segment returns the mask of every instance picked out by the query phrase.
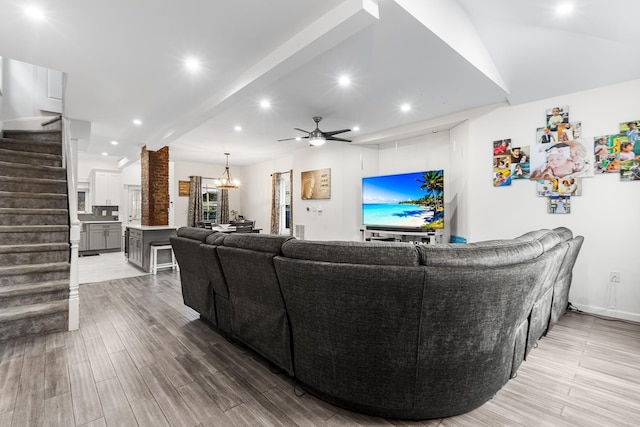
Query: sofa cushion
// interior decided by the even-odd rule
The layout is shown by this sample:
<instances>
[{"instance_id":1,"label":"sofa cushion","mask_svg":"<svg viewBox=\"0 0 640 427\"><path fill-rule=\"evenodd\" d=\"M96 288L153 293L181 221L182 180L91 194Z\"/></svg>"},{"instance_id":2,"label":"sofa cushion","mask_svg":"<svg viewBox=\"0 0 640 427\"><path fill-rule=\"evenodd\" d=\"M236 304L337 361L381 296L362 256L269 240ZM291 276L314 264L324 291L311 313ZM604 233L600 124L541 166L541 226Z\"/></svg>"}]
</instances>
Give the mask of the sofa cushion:
<instances>
[{"instance_id":1,"label":"sofa cushion","mask_svg":"<svg viewBox=\"0 0 640 427\"><path fill-rule=\"evenodd\" d=\"M200 228L190 227L180 227L176 232L177 236L199 241L203 243L209 235L217 233L217 232L212 230Z\"/></svg>"},{"instance_id":2,"label":"sofa cushion","mask_svg":"<svg viewBox=\"0 0 640 427\"><path fill-rule=\"evenodd\" d=\"M382 242L360 242L338 241L313 241L291 240L283 244L282 253L289 258L338 263L382 265L411 266L419 266L419 258L415 245L408 243Z\"/></svg>"},{"instance_id":3,"label":"sofa cushion","mask_svg":"<svg viewBox=\"0 0 640 427\"><path fill-rule=\"evenodd\" d=\"M541 255L544 250L543 244L536 240L529 241L507 240L497 241L463 244L418 245L417 250L419 251L421 264L427 266L440 266L463 267L473 266L482 267L489 267L515 264L533 259Z\"/></svg>"},{"instance_id":4,"label":"sofa cushion","mask_svg":"<svg viewBox=\"0 0 640 427\"><path fill-rule=\"evenodd\" d=\"M224 246L255 251L272 253L278 255L282 254L281 249L283 243L296 238L291 236L271 235L267 234L247 233L238 233L236 234L229 234L224 240Z\"/></svg>"}]
</instances>

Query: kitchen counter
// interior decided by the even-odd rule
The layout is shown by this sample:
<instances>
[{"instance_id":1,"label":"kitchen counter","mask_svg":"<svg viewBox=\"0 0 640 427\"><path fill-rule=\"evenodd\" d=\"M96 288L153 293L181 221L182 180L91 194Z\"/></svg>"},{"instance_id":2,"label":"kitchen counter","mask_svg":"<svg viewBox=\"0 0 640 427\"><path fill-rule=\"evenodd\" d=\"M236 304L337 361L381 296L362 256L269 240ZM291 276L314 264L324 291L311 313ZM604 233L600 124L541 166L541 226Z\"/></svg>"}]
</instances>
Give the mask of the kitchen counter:
<instances>
[{"instance_id":1,"label":"kitchen counter","mask_svg":"<svg viewBox=\"0 0 640 427\"><path fill-rule=\"evenodd\" d=\"M134 225L130 225L130 224L125 227L132 229L143 230L175 230L179 227L173 226L154 226Z\"/></svg>"},{"instance_id":2,"label":"kitchen counter","mask_svg":"<svg viewBox=\"0 0 640 427\"><path fill-rule=\"evenodd\" d=\"M80 221L80 222L85 224L102 223L121 223L121 221L115 220L103 220L105 221L99 220L90 220L88 221Z\"/></svg>"}]
</instances>

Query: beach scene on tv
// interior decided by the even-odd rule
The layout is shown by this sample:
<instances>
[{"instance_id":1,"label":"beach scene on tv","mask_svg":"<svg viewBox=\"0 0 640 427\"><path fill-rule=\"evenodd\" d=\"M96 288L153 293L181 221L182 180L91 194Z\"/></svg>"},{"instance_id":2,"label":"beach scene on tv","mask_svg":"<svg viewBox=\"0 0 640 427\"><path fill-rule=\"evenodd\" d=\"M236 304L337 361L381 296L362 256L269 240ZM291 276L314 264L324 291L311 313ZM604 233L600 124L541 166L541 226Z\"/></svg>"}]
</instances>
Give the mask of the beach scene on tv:
<instances>
[{"instance_id":1,"label":"beach scene on tv","mask_svg":"<svg viewBox=\"0 0 640 427\"><path fill-rule=\"evenodd\" d=\"M428 171L362 178L362 190L363 200L362 209L363 225L432 229L444 229L444 181L443 170Z\"/></svg>"}]
</instances>

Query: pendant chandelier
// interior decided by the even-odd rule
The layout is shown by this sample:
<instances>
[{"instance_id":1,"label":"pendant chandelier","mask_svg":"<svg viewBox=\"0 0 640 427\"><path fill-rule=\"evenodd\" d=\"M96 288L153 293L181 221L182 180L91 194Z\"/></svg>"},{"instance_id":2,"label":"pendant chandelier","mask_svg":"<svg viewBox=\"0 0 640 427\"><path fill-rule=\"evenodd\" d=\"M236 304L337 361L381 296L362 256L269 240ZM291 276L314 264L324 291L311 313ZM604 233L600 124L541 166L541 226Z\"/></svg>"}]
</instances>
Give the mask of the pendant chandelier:
<instances>
[{"instance_id":1,"label":"pendant chandelier","mask_svg":"<svg viewBox=\"0 0 640 427\"><path fill-rule=\"evenodd\" d=\"M231 153L224 153L226 157L226 164L225 169L221 177L215 180L215 184L218 189L237 189L239 185L239 181L231 177L230 171L228 163L228 158Z\"/></svg>"}]
</instances>

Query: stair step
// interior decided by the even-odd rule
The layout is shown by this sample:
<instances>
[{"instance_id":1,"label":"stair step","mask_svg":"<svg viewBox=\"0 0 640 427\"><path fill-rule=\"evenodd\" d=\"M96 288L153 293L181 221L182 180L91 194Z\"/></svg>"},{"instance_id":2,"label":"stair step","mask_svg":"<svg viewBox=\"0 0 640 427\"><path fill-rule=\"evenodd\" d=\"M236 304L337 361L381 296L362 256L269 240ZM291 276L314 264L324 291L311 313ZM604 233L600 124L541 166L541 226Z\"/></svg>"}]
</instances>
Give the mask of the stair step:
<instances>
[{"instance_id":1,"label":"stair step","mask_svg":"<svg viewBox=\"0 0 640 427\"><path fill-rule=\"evenodd\" d=\"M62 155L62 146L59 141L33 140L2 137L4 138L0 138L0 148L17 151L58 155Z\"/></svg>"},{"instance_id":2,"label":"stair step","mask_svg":"<svg viewBox=\"0 0 640 427\"><path fill-rule=\"evenodd\" d=\"M15 208L0 208L0 225L68 225L69 220L68 211L65 209L37 209Z\"/></svg>"},{"instance_id":3,"label":"stair step","mask_svg":"<svg viewBox=\"0 0 640 427\"><path fill-rule=\"evenodd\" d=\"M21 226L9 225L7 226L0 226L0 242L6 245L36 244L43 243L69 243L69 225L41 225Z\"/></svg>"},{"instance_id":4,"label":"stair step","mask_svg":"<svg viewBox=\"0 0 640 427\"><path fill-rule=\"evenodd\" d=\"M70 247L68 243L44 243L42 244L4 245L0 245L0 265L22 265L48 263L63 262L69 262L70 251Z\"/></svg>"},{"instance_id":5,"label":"stair step","mask_svg":"<svg viewBox=\"0 0 640 427\"><path fill-rule=\"evenodd\" d=\"M29 283L0 287L0 308L15 307L21 305L29 305L62 300L69 297L69 280L59 280L57 281L35 283Z\"/></svg>"},{"instance_id":6,"label":"stair step","mask_svg":"<svg viewBox=\"0 0 640 427\"><path fill-rule=\"evenodd\" d=\"M62 123L62 116L58 115L59 116L53 116L49 119L41 123L42 129L43 130L54 130L61 131Z\"/></svg>"},{"instance_id":7,"label":"stair step","mask_svg":"<svg viewBox=\"0 0 640 427\"><path fill-rule=\"evenodd\" d=\"M62 156L53 154L29 152L12 150L10 149L0 148L0 160L8 162L46 166L53 166L62 167Z\"/></svg>"},{"instance_id":8,"label":"stair step","mask_svg":"<svg viewBox=\"0 0 640 427\"><path fill-rule=\"evenodd\" d=\"M69 303L66 299L64 300L7 308L0 310L0 340L12 339L29 335L65 331L68 329L68 317Z\"/></svg>"},{"instance_id":9,"label":"stair step","mask_svg":"<svg viewBox=\"0 0 640 427\"><path fill-rule=\"evenodd\" d=\"M0 158L0 175L9 177L27 177L62 180L66 179L66 169L59 167L36 165L15 163L3 161Z\"/></svg>"},{"instance_id":10,"label":"stair step","mask_svg":"<svg viewBox=\"0 0 640 427\"><path fill-rule=\"evenodd\" d=\"M54 193L36 193L18 192L0 191L0 208L22 208L45 209L67 209L68 205L68 199L66 194Z\"/></svg>"},{"instance_id":11,"label":"stair step","mask_svg":"<svg viewBox=\"0 0 640 427\"><path fill-rule=\"evenodd\" d=\"M15 285L25 283L31 283L48 281L69 280L70 264L61 262L59 263L52 263L12 266L4 266L0 267L0 286Z\"/></svg>"},{"instance_id":12,"label":"stair step","mask_svg":"<svg viewBox=\"0 0 640 427\"><path fill-rule=\"evenodd\" d=\"M17 130L3 129L3 137L13 139L19 139L33 141L39 141L56 142L61 143L62 139L62 135L61 130Z\"/></svg>"},{"instance_id":13,"label":"stair step","mask_svg":"<svg viewBox=\"0 0 640 427\"><path fill-rule=\"evenodd\" d=\"M0 191L28 192L31 193L46 193L67 194L67 180L32 178L0 176Z\"/></svg>"}]
</instances>

